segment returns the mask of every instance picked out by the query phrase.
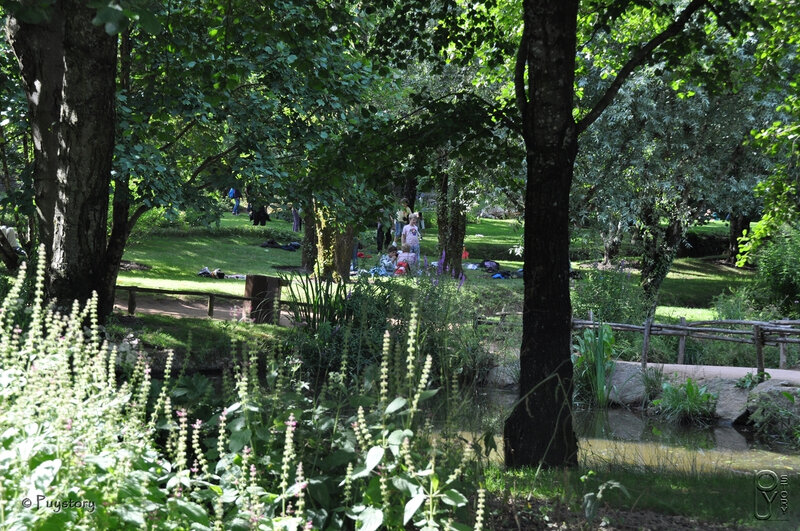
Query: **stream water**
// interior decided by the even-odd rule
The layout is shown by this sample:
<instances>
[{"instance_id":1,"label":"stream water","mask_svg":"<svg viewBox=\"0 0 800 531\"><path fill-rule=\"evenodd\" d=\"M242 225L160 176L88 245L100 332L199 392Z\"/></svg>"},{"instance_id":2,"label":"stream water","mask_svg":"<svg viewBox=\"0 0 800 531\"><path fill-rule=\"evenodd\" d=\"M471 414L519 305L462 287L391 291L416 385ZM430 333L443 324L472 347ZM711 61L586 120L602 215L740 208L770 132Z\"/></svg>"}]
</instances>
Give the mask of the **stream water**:
<instances>
[{"instance_id":1,"label":"stream water","mask_svg":"<svg viewBox=\"0 0 800 531\"><path fill-rule=\"evenodd\" d=\"M767 469L779 473L800 474L800 454L789 449L771 448L758 444L745 428L721 425L713 425L705 427L676 425L662 422L638 412L622 409L576 411L573 418L575 431L578 436L582 460L590 466L602 464L626 464L666 470L683 470L689 472L750 472ZM479 393L478 408L481 414L504 418L510 411L517 398L516 392L485 388ZM502 441L498 441L498 448L502 448Z\"/></svg>"}]
</instances>

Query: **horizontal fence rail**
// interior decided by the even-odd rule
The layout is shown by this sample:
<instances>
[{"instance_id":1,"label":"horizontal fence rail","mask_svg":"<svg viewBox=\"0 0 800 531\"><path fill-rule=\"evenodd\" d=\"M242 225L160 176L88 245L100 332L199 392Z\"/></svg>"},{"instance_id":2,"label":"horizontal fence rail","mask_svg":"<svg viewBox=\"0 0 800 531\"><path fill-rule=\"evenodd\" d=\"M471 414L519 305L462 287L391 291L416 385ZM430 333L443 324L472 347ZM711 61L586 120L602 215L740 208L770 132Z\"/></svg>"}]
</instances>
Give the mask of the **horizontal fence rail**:
<instances>
[{"instance_id":1,"label":"horizontal fence rail","mask_svg":"<svg viewBox=\"0 0 800 531\"><path fill-rule=\"evenodd\" d=\"M779 369L786 368L786 346L792 344L800 344L800 335L800 320L755 321L735 320L713 320L688 322L682 317L680 324L657 323L649 320L642 325L623 323L602 323L591 319L585 320L573 319L571 327L575 330L597 328L602 325L607 325L614 331L642 333L644 337L642 356L642 366L646 367L650 336L673 336L679 338L678 363L683 365L685 358L685 344L687 338L702 340L721 341L754 345L756 350L756 365L759 372L764 372L763 346L777 346L779 350ZM511 316L521 317L523 312L499 312L490 316L481 317L476 320L475 325L521 326L521 321L507 318Z\"/></svg>"},{"instance_id":2,"label":"horizontal fence rail","mask_svg":"<svg viewBox=\"0 0 800 531\"><path fill-rule=\"evenodd\" d=\"M115 290L123 290L128 292L128 306L127 310L129 315L135 315L137 304L136 293L146 293L176 296L189 296L207 298L207 313L208 317L213 317L214 313L215 303L216 299L223 299L246 302L249 301L260 300L260 298L243 295L235 295L214 293L192 290L176 290L157 288L152 288L133 286L124 286L116 285ZM303 306L306 304L282 299L275 301L283 308L288 308L292 304Z\"/></svg>"}]
</instances>

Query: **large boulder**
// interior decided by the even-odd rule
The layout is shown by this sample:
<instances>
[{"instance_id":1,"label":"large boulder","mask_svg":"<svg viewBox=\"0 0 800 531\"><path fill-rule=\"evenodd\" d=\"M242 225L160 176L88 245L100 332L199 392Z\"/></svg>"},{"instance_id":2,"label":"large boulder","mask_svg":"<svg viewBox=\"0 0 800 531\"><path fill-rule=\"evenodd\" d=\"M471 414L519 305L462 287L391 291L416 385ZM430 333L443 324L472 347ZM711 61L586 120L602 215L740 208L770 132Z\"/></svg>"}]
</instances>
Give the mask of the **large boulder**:
<instances>
[{"instance_id":1,"label":"large boulder","mask_svg":"<svg viewBox=\"0 0 800 531\"><path fill-rule=\"evenodd\" d=\"M759 403L765 400L770 400L786 410L787 414L792 414L796 417L800 417L800 389L800 385L785 380L775 379L771 379L759 384L750 391L747 403L748 412L751 413L757 408ZM786 394L795 398L793 400L787 397Z\"/></svg>"},{"instance_id":2,"label":"large boulder","mask_svg":"<svg viewBox=\"0 0 800 531\"><path fill-rule=\"evenodd\" d=\"M739 422L746 417L747 410L748 394L747 390L736 387L736 380L716 378L708 380L700 379L696 382L702 387L705 386L707 392L717 395L716 410L716 414L719 419L720 423L728 425Z\"/></svg>"},{"instance_id":3,"label":"large boulder","mask_svg":"<svg viewBox=\"0 0 800 531\"><path fill-rule=\"evenodd\" d=\"M617 363L613 372L610 380L612 388L609 394L609 402L623 406L641 406L645 396L645 388L640 365L635 364L621 363Z\"/></svg>"}]
</instances>

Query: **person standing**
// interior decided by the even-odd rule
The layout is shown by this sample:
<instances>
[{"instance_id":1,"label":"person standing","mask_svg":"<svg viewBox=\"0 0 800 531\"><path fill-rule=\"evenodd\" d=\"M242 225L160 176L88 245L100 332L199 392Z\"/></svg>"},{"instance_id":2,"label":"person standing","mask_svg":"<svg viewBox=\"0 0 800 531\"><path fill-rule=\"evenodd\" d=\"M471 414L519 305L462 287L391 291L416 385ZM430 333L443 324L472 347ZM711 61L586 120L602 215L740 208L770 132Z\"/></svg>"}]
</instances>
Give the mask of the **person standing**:
<instances>
[{"instance_id":1,"label":"person standing","mask_svg":"<svg viewBox=\"0 0 800 531\"><path fill-rule=\"evenodd\" d=\"M419 256L420 252L420 241L422 237L421 233L417 225L419 217L417 213L411 213L409 216L409 223L403 227L402 234L401 245L409 245L410 252Z\"/></svg>"},{"instance_id":2,"label":"person standing","mask_svg":"<svg viewBox=\"0 0 800 531\"><path fill-rule=\"evenodd\" d=\"M381 253L384 247L390 247L392 228L391 226L392 222L390 215L387 224L386 213L381 209L377 225L376 241L377 245L377 252Z\"/></svg>"},{"instance_id":3,"label":"person standing","mask_svg":"<svg viewBox=\"0 0 800 531\"><path fill-rule=\"evenodd\" d=\"M233 212L232 210L233 215L238 215L239 213L240 202L242 195L240 191L236 187L232 187L228 193L228 197L234 200Z\"/></svg>"},{"instance_id":4,"label":"person standing","mask_svg":"<svg viewBox=\"0 0 800 531\"><path fill-rule=\"evenodd\" d=\"M302 229L302 219L299 210L294 204L291 209L292 216L293 220L293 225L292 230L295 232L300 232Z\"/></svg>"},{"instance_id":5,"label":"person standing","mask_svg":"<svg viewBox=\"0 0 800 531\"><path fill-rule=\"evenodd\" d=\"M395 236L396 240L400 240L404 226L409 222L409 217L412 213L406 198L402 198L401 201L401 207L397 210L395 220ZM395 241L393 245L397 245Z\"/></svg>"}]
</instances>

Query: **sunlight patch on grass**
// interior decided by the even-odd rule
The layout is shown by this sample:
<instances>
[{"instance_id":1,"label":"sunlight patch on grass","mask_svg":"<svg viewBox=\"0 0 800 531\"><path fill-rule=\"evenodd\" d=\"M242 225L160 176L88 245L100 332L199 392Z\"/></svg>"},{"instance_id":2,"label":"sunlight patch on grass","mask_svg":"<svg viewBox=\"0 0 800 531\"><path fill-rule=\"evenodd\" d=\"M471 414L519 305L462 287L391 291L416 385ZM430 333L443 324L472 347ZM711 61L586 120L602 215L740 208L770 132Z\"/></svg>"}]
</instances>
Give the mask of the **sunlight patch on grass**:
<instances>
[{"instance_id":1,"label":"sunlight patch on grass","mask_svg":"<svg viewBox=\"0 0 800 531\"><path fill-rule=\"evenodd\" d=\"M709 308L693 308L678 306L663 306L659 305L656 310L656 321L663 322L679 322L680 317L685 317L687 321L697 321L712 320L715 318L714 311Z\"/></svg>"}]
</instances>

